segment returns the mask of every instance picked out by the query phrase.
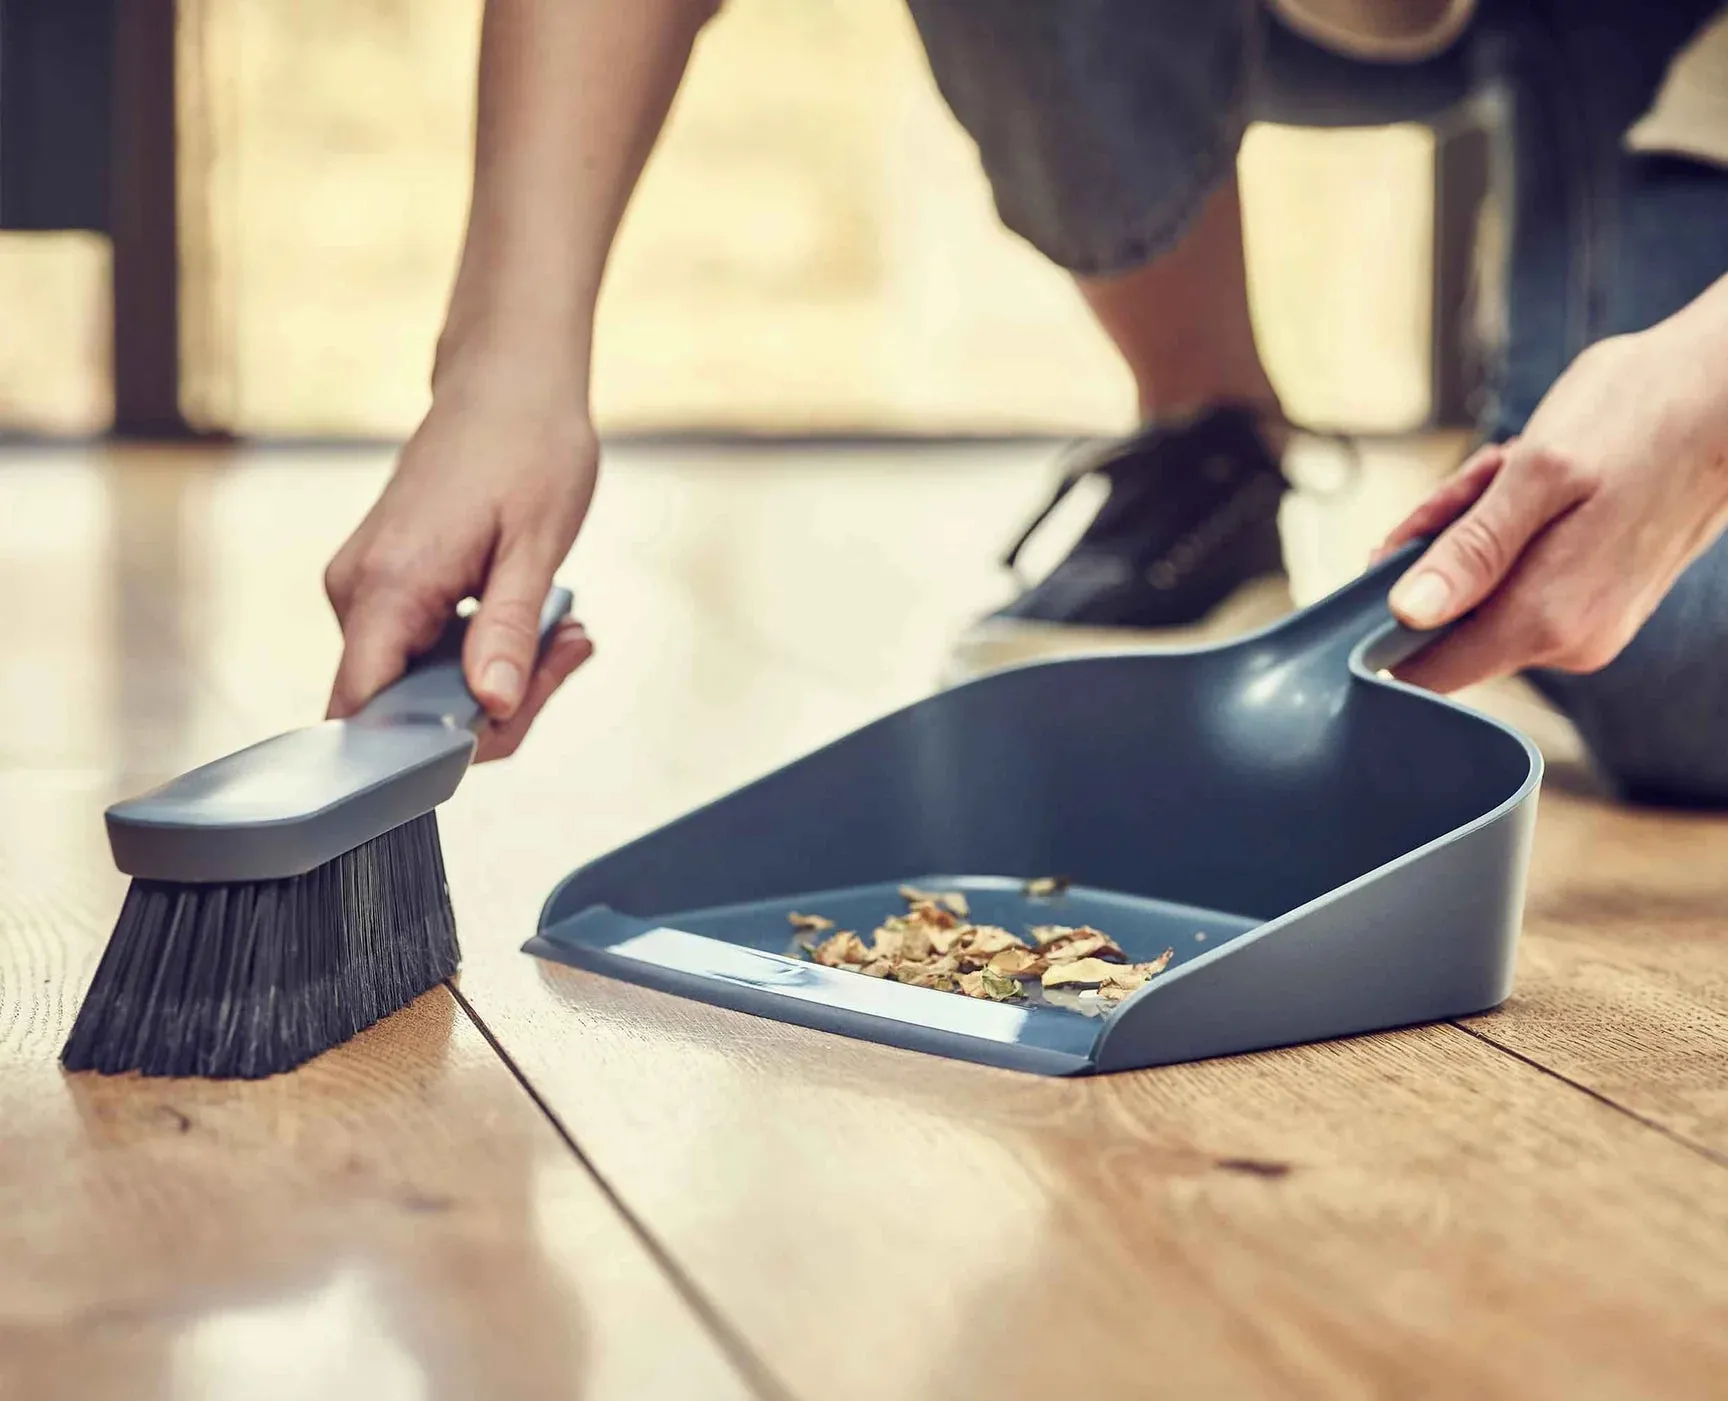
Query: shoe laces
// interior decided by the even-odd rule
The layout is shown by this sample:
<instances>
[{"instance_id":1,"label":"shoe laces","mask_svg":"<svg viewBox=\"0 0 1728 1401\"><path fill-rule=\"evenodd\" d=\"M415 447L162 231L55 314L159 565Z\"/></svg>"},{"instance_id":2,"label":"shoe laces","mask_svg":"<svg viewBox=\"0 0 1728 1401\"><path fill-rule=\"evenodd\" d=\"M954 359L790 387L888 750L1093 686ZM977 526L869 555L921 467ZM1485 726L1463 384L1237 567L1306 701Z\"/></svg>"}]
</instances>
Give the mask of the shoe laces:
<instances>
[{"instance_id":1,"label":"shoe laces","mask_svg":"<svg viewBox=\"0 0 1728 1401\"><path fill-rule=\"evenodd\" d=\"M1002 566L1020 578L1019 561L1028 544L1080 482L1095 474L1108 475L1127 456L1129 450L1152 446L1158 439L1186 429L1193 420L1170 424L1147 424L1129 438L1072 445L1064 455L1065 464L1050 498L1034 515L1002 556ZM1338 448L1347 468L1339 484L1322 492L1304 483L1291 485L1322 502L1344 497L1355 485L1362 472L1362 457L1356 437L1342 431L1299 427L1281 413L1264 415L1262 419L1282 426L1291 433L1330 442Z\"/></svg>"}]
</instances>

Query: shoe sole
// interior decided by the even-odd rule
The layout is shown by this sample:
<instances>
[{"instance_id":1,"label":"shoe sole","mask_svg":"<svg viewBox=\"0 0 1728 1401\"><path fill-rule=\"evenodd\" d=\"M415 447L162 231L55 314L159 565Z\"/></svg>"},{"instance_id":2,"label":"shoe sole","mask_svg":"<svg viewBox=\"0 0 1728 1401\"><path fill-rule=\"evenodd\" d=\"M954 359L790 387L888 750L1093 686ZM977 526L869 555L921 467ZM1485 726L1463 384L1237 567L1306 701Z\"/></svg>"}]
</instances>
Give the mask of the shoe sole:
<instances>
[{"instance_id":1,"label":"shoe sole","mask_svg":"<svg viewBox=\"0 0 1728 1401\"><path fill-rule=\"evenodd\" d=\"M1015 665L1069 655L1140 650L1174 650L1235 638L1277 621L1295 610L1287 576L1279 575L1254 579L1237 588L1205 617L1192 624L1162 629L1142 629L1083 626L999 617L985 618L962 635L951 652L942 677L944 685L951 685Z\"/></svg>"}]
</instances>

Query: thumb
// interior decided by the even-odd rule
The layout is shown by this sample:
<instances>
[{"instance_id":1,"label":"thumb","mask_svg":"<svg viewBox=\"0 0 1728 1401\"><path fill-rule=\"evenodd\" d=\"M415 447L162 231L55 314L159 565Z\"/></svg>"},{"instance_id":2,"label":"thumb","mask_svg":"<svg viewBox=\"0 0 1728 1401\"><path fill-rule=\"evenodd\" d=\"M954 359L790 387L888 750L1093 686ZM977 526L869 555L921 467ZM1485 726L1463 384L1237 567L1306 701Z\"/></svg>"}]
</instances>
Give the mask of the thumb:
<instances>
[{"instance_id":1,"label":"thumb","mask_svg":"<svg viewBox=\"0 0 1728 1401\"><path fill-rule=\"evenodd\" d=\"M1502 583L1534 537L1588 494L1584 479L1564 456L1518 441L1509 446L1499 467L1475 503L1447 528L1390 592L1389 604L1402 623L1421 631L1451 622L1477 606Z\"/></svg>"},{"instance_id":2,"label":"thumb","mask_svg":"<svg viewBox=\"0 0 1728 1401\"><path fill-rule=\"evenodd\" d=\"M470 689L493 720L505 720L515 713L525 697L539 649L539 619L556 563L526 541L502 541L478 608L469 625L464 646L463 669Z\"/></svg>"}]
</instances>

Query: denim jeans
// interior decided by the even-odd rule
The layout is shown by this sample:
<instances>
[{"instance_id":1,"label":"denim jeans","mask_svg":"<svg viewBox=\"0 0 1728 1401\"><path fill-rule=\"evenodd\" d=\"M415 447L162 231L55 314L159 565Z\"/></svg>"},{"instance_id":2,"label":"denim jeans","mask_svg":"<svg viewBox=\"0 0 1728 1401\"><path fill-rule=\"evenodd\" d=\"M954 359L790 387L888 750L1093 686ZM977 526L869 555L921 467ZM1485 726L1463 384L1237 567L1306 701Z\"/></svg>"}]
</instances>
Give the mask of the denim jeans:
<instances>
[{"instance_id":1,"label":"denim jeans","mask_svg":"<svg viewBox=\"0 0 1728 1401\"><path fill-rule=\"evenodd\" d=\"M1127 271L1173 246L1232 163L1249 119L1331 127L1438 119L1485 90L1504 102L1496 153L1509 213L1504 348L1493 367L1483 434L1496 440L1518 432L1552 383L1582 348L1605 336L1646 328L1681 307L1728 270L1728 171L1688 160L1627 152L1621 138L1652 101L1670 60L1718 9L1722 0L1486 0L1467 35L1447 53L1421 64L1357 63L1316 47L1282 26L1254 0L909 0L940 89L977 144L1003 222L1064 268L1087 275ZM1533 673L1530 679L1575 722L1604 772L1629 798L1728 805L1728 537L1693 564L1620 658L1597 674Z\"/></svg>"}]
</instances>

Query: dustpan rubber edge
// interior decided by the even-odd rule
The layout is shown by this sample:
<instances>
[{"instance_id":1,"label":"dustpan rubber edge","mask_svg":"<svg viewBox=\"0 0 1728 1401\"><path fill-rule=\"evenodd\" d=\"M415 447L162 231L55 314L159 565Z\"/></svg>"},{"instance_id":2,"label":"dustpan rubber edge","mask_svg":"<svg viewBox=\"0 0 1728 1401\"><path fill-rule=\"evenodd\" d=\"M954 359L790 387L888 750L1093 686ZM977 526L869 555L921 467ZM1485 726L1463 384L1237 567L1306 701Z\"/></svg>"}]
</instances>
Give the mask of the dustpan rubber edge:
<instances>
[{"instance_id":1,"label":"dustpan rubber edge","mask_svg":"<svg viewBox=\"0 0 1728 1401\"><path fill-rule=\"evenodd\" d=\"M774 998L749 989L612 954L604 950L558 941L543 930L522 944L522 953L694 1001L779 1022L951 1059L1054 1077L1069 1077L1093 1073L1093 1059L1020 1043L988 1041L818 1003Z\"/></svg>"}]
</instances>

